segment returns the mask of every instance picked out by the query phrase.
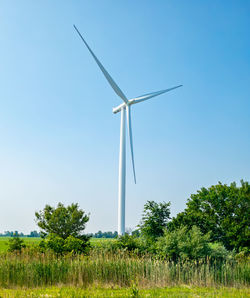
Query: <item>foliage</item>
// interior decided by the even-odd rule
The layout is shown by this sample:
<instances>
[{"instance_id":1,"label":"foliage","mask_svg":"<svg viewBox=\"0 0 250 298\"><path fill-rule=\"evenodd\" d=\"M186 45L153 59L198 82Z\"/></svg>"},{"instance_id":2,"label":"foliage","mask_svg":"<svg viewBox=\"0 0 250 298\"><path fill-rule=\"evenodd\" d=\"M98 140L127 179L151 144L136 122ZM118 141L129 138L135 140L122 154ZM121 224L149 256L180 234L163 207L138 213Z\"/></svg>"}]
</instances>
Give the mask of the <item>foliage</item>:
<instances>
[{"instance_id":1,"label":"foliage","mask_svg":"<svg viewBox=\"0 0 250 298\"><path fill-rule=\"evenodd\" d=\"M58 254L62 254L64 251L64 244L65 240L61 237L54 234L49 234L49 235L44 243L46 247L52 250L56 253Z\"/></svg>"},{"instance_id":2,"label":"foliage","mask_svg":"<svg viewBox=\"0 0 250 298\"><path fill-rule=\"evenodd\" d=\"M56 209L48 205L46 205L43 211L37 212L35 213L38 225L42 230L41 234L42 234L44 238L47 236L46 240L41 242L40 247L41 251L43 251L47 248L52 250L58 254L61 254L67 252L72 252L77 253L82 252L86 252L86 250L89 245L89 236L82 234L89 219L89 216L85 214L85 212L79 208L78 204L72 204L66 208L62 203L59 203Z\"/></svg>"},{"instance_id":3,"label":"foliage","mask_svg":"<svg viewBox=\"0 0 250 298\"><path fill-rule=\"evenodd\" d=\"M250 248L249 248L246 247L242 249L239 253L235 255L235 259L239 262L246 262L250 263Z\"/></svg>"},{"instance_id":4,"label":"foliage","mask_svg":"<svg viewBox=\"0 0 250 298\"><path fill-rule=\"evenodd\" d=\"M231 183L229 186L225 184L224 185L220 183L209 188L202 188L197 194L193 194L188 201L187 208L176 216L168 226L172 231L179 228L184 225L190 228L194 225L198 226L204 235L205 234L211 231L211 242L220 242L228 249L236 249L237 251L244 247L248 247L249 243L248 242L250 234L249 226L250 208L250 187L249 183L242 180L240 187L237 187L236 183Z\"/></svg>"},{"instance_id":5,"label":"foliage","mask_svg":"<svg viewBox=\"0 0 250 298\"><path fill-rule=\"evenodd\" d=\"M17 236L13 237L8 241L8 251L11 252L21 252L22 248L24 248L27 246L23 243L25 242Z\"/></svg>"},{"instance_id":6,"label":"foliage","mask_svg":"<svg viewBox=\"0 0 250 298\"><path fill-rule=\"evenodd\" d=\"M49 249L53 251L57 254L72 253L76 254L77 253L87 253L90 247L89 238L85 239L87 240L78 238L71 236L71 235L65 239L62 238L54 234L49 234L47 238L43 240L39 243L39 251L41 252L45 252Z\"/></svg>"},{"instance_id":7,"label":"foliage","mask_svg":"<svg viewBox=\"0 0 250 298\"><path fill-rule=\"evenodd\" d=\"M213 243L208 243L209 251L209 257L216 260L225 260L230 254L226 248L225 248L223 244L215 242Z\"/></svg>"},{"instance_id":8,"label":"foliage","mask_svg":"<svg viewBox=\"0 0 250 298\"><path fill-rule=\"evenodd\" d=\"M170 202L168 203L165 202L161 203L157 203L153 201L146 201L148 202L144 205L144 209L141 222L139 226L141 233L142 236L148 239L152 242L156 240L156 239L164 234L164 230L166 229L168 221L170 218Z\"/></svg>"},{"instance_id":9,"label":"foliage","mask_svg":"<svg viewBox=\"0 0 250 298\"><path fill-rule=\"evenodd\" d=\"M89 216L85 214L85 212L79 208L78 204L72 204L66 207L61 203L59 203L56 208L51 207L50 205L46 205L43 211L37 212L35 213L36 219L38 225L42 230L41 234L43 237L49 234L53 234L65 239L71 235L72 236L78 238L82 236L82 232L85 228L86 224L89 220Z\"/></svg>"},{"instance_id":10,"label":"foliage","mask_svg":"<svg viewBox=\"0 0 250 298\"><path fill-rule=\"evenodd\" d=\"M119 237L118 240L118 244L120 248L123 248L128 250L129 251L134 251L140 249L140 243L137 237L136 237L132 235L125 234L125 235Z\"/></svg>"},{"instance_id":11,"label":"foliage","mask_svg":"<svg viewBox=\"0 0 250 298\"><path fill-rule=\"evenodd\" d=\"M184 259L197 260L205 257L209 255L209 249L208 245L210 237L209 234L203 235L202 234L198 227L194 226L189 230L187 227L182 227L179 229L171 232L166 230L164 236L159 238L157 242L157 252L159 256L165 257L171 260L176 261L179 259Z\"/></svg>"},{"instance_id":12,"label":"foliage","mask_svg":"<svg viewBox=\"0 0 250 298\"><path fill-rule=\"evenodd\" d=\"M67 252L80 253L84 253L88 252L89 248L90 248L90 244L88 240L89 239L83 239L83 237L81 237L81 239L74 237L70 235L70 236L65 239L64 246L64 251Z\"/></svg>"}]
</instances>

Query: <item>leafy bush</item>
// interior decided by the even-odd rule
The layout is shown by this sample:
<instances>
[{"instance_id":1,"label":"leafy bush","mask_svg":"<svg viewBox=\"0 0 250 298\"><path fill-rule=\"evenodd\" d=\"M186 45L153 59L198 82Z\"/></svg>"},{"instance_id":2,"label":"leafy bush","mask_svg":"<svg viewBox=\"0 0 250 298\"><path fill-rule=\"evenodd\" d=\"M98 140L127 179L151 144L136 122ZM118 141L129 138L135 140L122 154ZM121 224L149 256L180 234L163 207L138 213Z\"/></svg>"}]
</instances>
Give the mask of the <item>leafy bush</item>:
<instances>
[{"instance_id":1,"label":"leafy bush","mask_svg":"<svg viewBox=\"0 0 250 298\"><path fill-rule=\"evenodd\" d=\"M14 252L21 252L22 248L24 248L27 246L23 243L25 242L17 236L16 236L12 238L8 241L8 251L12 252L16 251Z\"/></svg>"},{"instance_id":2,"label":"leafy bush","mask_svg":"<svg viewBox=\"0 0 250 298\"><path fill-rule=\"evenodd\" d=\"M224 260L229 256L229 252L228 251L224 246L222 243L218 243L214 242L216 243L210 243L208 244L209 250L209 256L213 259L220 260Z\"/></svg>"},{"instance_id":3,"label":"leafy bush","mask_svg":"<svg viewBox=\"0 0 250 298\"><path fill-rule=\"evenodd\" d=\"M129 251L133 251L140 248L140 244L137 237L130 235L126 234L124 235L119 237L118 240L118 245L120 248L124 248L128 250Z\"/></svg>"},{"instance_id":4,"label":"leafy bush","mask_svg":"<svg viewBox=\"0 0 250 298\"><path fill-rule=\"evenodd\" d=\"M58 254L70 253L69 252L76 254L77 253L87 253L90 246L88 241L83 240L72 236L70 236L65 239L53 234L50 234L46 239L41 241L39 244L40 252L44 252L49 249Z\"/></svg>"},{"instance_id":5,"label":"leafy bush","mask_svg":"<svg viewBox=\"0 0 250 298\"><path fill-rule=\"evenodd\" d=\"M89 248L89 242L83 240L78 238L72 237L74 236L70 236L66 238L64 242L64 250L65 252L82 253L86 253L88 248Z\"/></svg>"},{"instance_id":6,"label":"leafy bush","mask_svg":"<svg viewBox=\"0 0 250 298\"><path fill-rule=\"evenodd\" d=\"M244 247L246 248L241 249L241 251L235 255L235 259L239 262L246 262L250 263L250 249L248 247Z\"/></svg>"},{"instance_id":7,"label":"leafy bush","mask_svg":"<svg viewBox=\"0 0 250 298\"><path fill-rule=\"evenodd\" d=\"M64 246L65 240L62 238L56 235L52 234L51 233L48 237L47 241L45 241L45 245L48 246L46 247L52 250L56 253L58 254L62 254L64 251Z\"/></svg>"},{"instance_id":8,"label":"leafy bush","mask_svg":"<svg viewBox=\"0 0 250 298\"><path fill-rule=\"evenodd\" d=\"M181 227L180 229L170 232L166 230L164 236L159 238L157 242L157 254L162 257L167 258L171 260L176 261L179 259L191 259L193 260L203 258L209 255L209 245L208 245L210 237L209 234L203 235L202 234L198 227L194 226L190 230L186 227Z\"/></svg>"}]
</instances>

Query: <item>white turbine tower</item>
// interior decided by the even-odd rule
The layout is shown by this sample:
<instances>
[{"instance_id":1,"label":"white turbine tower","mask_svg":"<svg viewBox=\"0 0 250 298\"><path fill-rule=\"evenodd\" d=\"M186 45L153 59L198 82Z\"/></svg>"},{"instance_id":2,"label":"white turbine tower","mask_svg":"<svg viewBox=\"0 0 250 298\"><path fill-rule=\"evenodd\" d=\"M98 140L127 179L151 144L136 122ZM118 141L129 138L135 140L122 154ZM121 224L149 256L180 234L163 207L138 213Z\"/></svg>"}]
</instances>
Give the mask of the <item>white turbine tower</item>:
<instances>
[{"instance_id":1,"label":"white turbine tower","mask_svg":"<svg viewBox=\"0 0 250 298\"><path fill-rule=\"evenodd\" d=\"M135 167L134 163L133 144L132 138L131 115L131 110L130 105L136 104L177 88L181 87L183 85L180 85L170 88L155 92L139 96L131 99L127 99L127 98L118 86L98 59L93 52L75 25L73 26L86 46L96 62L109 83L115 92L123 101L123 103L113 109L113 113L121 112L120 140L119 168L119 176L118 199L118 235L124 235L125 231L125 200L126 178L126 117L127 119L127 123L131 154L133 171L134 181L136 183Z\"/></svg>"}]
</instances>

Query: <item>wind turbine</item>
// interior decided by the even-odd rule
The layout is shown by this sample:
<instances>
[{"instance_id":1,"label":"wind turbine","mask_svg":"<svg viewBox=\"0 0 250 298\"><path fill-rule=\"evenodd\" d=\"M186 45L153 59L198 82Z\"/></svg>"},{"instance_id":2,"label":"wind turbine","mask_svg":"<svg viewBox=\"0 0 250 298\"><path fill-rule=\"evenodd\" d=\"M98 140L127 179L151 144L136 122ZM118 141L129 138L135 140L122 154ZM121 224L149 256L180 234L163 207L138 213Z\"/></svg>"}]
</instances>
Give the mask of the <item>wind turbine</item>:
<instances>
[{"instance_id":1,"label":"wind turbine","mask_svg":"<svg viewBox=\"0 0 250 298\"><path fill-rule=\"evenodd\" d=\"M74 26L76 31L84 43L105 77L117 95L121 98L123 102L118 106L113 109L113 113L121 112L120 137L119 169L118 202L118 235L124 235L125 231L125 201L126 179L126 117L127 119L128 134L130 145L131 154L133 173L134 181L136 184L135 166L134 162L133 143L132 137L131 116L131 105L133 105L149 99L180 87L183 85L180 85L159 91L146 94L134 98L128 99L124 94L98 59L89 46L75 25Z\"/></svg>"}]
</instances>

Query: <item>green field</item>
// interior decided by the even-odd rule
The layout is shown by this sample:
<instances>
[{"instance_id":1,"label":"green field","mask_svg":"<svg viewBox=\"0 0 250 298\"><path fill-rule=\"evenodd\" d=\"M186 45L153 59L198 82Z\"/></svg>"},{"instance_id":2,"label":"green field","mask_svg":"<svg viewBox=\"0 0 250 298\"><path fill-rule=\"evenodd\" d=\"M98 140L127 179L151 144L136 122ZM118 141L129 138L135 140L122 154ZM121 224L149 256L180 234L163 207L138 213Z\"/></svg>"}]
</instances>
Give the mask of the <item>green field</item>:
<instances>
[{"instance_id":1,"label":"green field","mask_svg":"<svg viewBox=\"0 0 250 298\"><path fill-rule=\"evenodd\" d=\"M220 288L216 289L212 288L203 288L181 287L146 289L141 290L133 287L129 288L121 289L118 288L114 289L94 288L84 289L73 287L51 287L53 288L33 289L0 289L0 297L197 297L195 298L202 297L249 297L250 293L249 289L224 288Z\"/></svg>"},{"instance_id":2,"label":"green field","mask_svg":"<svg viewBox=\"0 0 250 298\"><path fill-rule=\"evenodd\" d=\"M2 252L7 251L8 247L7 243L9 242L7 241L13 237L0 237L0 252ZM19 237L24 240L24 241L27 246L32 244L37 243L41 240L41 238L31 237Z\"/></svg>"},{"instance_id":3,"label":"green field","mask_svg":"<svg viewBox=\"0 0 250 298\"><path fill-rule=\"evenodd\" d=\"M6 244L11 237L0 237L0 244L0 291L0 297L129 297L250 297L249 280L249 263L229 261L215 263L194 261L181 262L176 263L153 258L149 255L140 256L115 248L117 240L113 239L91 238L92 248L88 255L69 255L59 256L50 251L42 253L35 249L25 248L21 254L6 252L8 247ZM38 243L42 238L32 238L22 237L27 246Z\"/></svg>"},{"instance_id":4,"label":"green field","mask_svg":"<svg viewBox=\"0 0 250 298\"><path fill-rule=\"evenodd\" d=\"M38 244L41 239L42 238L36 237L19 237L24 240L24 241L27 246L34 244ZM8 247L7 243L9 242L7 241L13 237L0 237L0 252L3 252L7 251ZM115 239L96 238L91 238L91 244L99 246L97 245L100 243L112 241Z\"/></svg>"}]
</instances>

